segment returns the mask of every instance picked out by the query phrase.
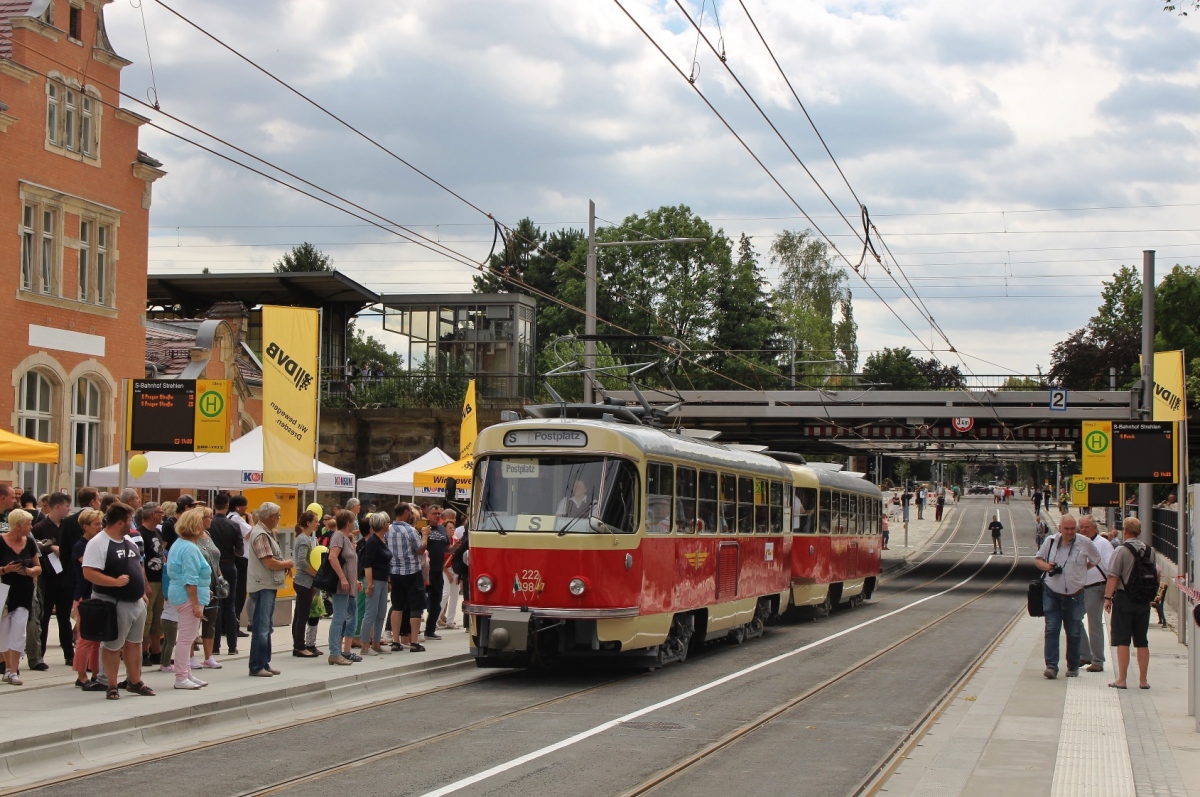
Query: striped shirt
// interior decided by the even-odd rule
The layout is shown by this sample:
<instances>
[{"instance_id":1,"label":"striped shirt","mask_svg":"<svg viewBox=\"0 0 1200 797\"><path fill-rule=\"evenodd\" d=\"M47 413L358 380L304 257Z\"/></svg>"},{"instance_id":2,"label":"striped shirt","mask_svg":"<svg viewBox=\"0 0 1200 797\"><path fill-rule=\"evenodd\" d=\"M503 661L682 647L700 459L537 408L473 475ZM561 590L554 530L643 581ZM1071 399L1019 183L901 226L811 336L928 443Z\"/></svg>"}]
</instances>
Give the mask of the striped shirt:
<instances>
[{"instance_id":1,"label":"striped shirt","mask_svg":"<svg viewBox=\"0 0 1200 797\"><path fill-rule=\"evenodd\" d=\"M395 575L409 575L421 572L421 565L419 551L422 544L422 536L414 527L402 521L396 521L390 527L386 535L387 548L392 552L390 572Z\"/></svg>"}]
</instances>

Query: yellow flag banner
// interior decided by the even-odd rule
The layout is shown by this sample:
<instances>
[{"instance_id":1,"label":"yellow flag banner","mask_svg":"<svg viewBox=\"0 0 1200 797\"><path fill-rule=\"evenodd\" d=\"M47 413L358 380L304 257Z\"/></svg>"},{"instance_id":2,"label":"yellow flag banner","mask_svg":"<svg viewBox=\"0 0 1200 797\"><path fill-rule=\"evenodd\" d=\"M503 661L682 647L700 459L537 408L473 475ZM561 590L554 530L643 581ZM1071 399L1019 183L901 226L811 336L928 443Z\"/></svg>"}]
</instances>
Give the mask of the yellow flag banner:
<instances>
[{"instance_id":1,"label":"yellow flag banner","mask_svg":"<svg viewBox=\"0 0 1200 797\"><path fill-rule=\"evenodd\" d=\"M1154 358L1153 421L1181 421L1186 419L1184 378L1185 374L1183 351L1172 351L1156 352Z\"/></svg>"},{"instance_id":2,"label":"yellow flag banner","mask_svg":"<svg viewBox=\"0 0 1200 797\"><path fill-rule=\"evenodd\" d=\"M280 484L303 484L316 481L314 462L317 451L319 313L316 309L263 306L263 477L265 482Z\"/></svg>"},{"instance_id":3,"label":"yellow flag banner","mask_svg":"<svg viewBox=\"0 0 1200 797\"><path fill-rule=\"evenodd\" d=\"M460 430L460 460L472 458L474 446L478 431L476 407L476 389L475 380L471 379L468 385L463 408Z\"/></svg>"}]
</instances>

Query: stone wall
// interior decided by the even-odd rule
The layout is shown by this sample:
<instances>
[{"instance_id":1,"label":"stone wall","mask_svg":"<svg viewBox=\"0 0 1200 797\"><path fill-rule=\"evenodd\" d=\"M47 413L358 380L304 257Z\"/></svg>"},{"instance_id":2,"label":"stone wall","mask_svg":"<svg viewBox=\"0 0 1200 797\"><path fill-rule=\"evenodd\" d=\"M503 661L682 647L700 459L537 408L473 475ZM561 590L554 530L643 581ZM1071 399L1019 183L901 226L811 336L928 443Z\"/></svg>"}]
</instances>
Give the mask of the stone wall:
<instances>
[{"instance_id":1,"label":"stone wall","mask_svg":"<svg viewBox=\"0 0 1200 797\"><path fill-rule=\"evenodd\" d=\"M377 474L404 465L436 446L452 457L457 457L459 450L459 434L462 415L459 409L394 409L322 409L320 417L319 459L323 462L353 473L359 478ZM500 421L501 408L479 408L478 423L480 429ZM321 500L331 505L344 502L347 496L336 494L321 494Z\"/></svg>"}]
</instances>

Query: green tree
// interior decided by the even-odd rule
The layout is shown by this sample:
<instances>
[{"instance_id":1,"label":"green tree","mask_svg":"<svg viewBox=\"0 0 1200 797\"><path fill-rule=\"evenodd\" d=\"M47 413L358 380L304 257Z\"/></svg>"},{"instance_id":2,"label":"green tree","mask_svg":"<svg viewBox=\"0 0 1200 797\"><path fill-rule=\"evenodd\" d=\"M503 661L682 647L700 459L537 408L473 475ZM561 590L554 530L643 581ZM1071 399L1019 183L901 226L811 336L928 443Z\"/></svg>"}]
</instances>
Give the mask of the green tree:
<instances>
[{"instance_id":1,"label":"green tree","mask_svg":"<svg viewBox=\"0 0 1200 797\"><path fill-rule=\"evenodd\" d=\"M804 381L822 375L854 372L858 361L857 326L853 318L851 293L847 286L847 272L833 264L828 245L809 231L785 231L775 238L770 249L771 262L781 267L780 280L772 298L786 342L795 349L797 379Z\"/></svg>"},{"instance_id":2,"label":"green tree","mask_svg":"<svg viewBox=\"0 0 1200 797\"><path fill-rule=\"evenodd\" d=\"M283 255L275 264L273 269L275 273L296 272L329 272L334 270L332 258L319 250L309 242L304 242Z\"/></svg>"},{"instance_id":3,"label":"green tree","mask_svg":"<svg viewBox=\"0 0 1200 797\"><path fill-rule=\"evenodd\" d=\"M920 362L906 346L897 348L886 348L869 356L865 362L862 371L863 380L885 390L920 390L929 389L930 385L920 366Z\"/></svg>"},{"instance_id":4,"label":"green tree","mask_svg":"<svg viewBox=\"0 0 1200 797\"><path fill-rule=\"evenodd\" d=\"M347 360L360 366L380 364L383 368L385 375L390 377L399 375L402 370L403 358L400 354L389 351L382 342L367 333L351 321L348 331Z\"/></svg>"},{"instance_id":5,"label":"green tree","mask_svg":"<svg viewBox=\"0 0 1200 797\"><path fill-rule=\"evenodd\" d=\"M1087 325L1075 331L1065 340L1056 345L1051 354L1051 365L1048 377L1051 384L1077 390L1106 390L1109 382L1108 367L1116 367L1118 384L1126 386L1132 383L1141 347L1141 277L1133 267L1122 266L1111 281L1106 281L1102 290L1102 304Z\"/></svg>"},{"instance_id":6,"label":"green tree","mask_svg":"<svg viewBox=\"0 0 1200 797\"><path fill-rule=\"evenodd\" d=\"M714 275L731 272L732 246L722 230L713 230L710 224L692 213L688 206L666 206L624 219L621 224L596 231L599 243L683 237L704 239L704 243L687 243L605 247L598 250L597 332L601 333L667 336L678 338L691 348L704 349L713 332L713 297L718 288ZM558 265L561 298L580 309L585 303L586 244L577 246L569 263ZM544 315L550 328L559 334L583 332L583 316L576 311L560 307L548 308ZM682 364L670 375L674 378L683 374L685 379L702 378L703 369Z\"/></svg>"},{"instance_id":7,"label":"green tree","mask_svg":"<svg viewBox=\"0 0 1200 797\"><path fill-rule=\"evenodd\" d=\"M965 377L957 365L949 366L932 357L924 360L917 360L917 367L925 378L929 389L939 390L950 389L961 389L966 387Z\"/></svg>"},{"instance_id":8,"label":"green tree","mask_svg":"<svg viewBox=\"0 0 1200 797\"><path fill-rule=\"evenodd\" d=\"M736 260L718 263L713 275L716 288L713 298L712 332L709 344L713 351L705 359L708 367L720 374L752 387L770 386L778 374L777 353L779 328L750 238L742 233L738 243ZM730 380L706 372L702 375L692 375L698 387L731 388Z\"/></svg>"}]
</instances>

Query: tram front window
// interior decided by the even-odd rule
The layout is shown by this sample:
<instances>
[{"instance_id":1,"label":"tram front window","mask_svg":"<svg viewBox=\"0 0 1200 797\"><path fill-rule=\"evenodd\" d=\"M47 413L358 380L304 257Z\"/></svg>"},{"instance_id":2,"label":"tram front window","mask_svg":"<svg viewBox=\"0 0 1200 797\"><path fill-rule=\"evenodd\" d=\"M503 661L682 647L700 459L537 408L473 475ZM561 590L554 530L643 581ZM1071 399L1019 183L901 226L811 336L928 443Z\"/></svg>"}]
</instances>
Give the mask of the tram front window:
<instances>
[{"instance_id":1,"label":"tram front window","mask_svg":"<svg viewBox=\"0 0 1200 797\"><path fill-rule=\"evenodd\" d=\"M613 458L540 456L526 457L487 457L478 466L481 484L476 527L482 531L503 531L581 533L594 533L597 525L601 532L630 533L635 532L638 476L633 464ZM592 524L592 518L599 519L599 524Z\"/></svg>"}]
</instances>

